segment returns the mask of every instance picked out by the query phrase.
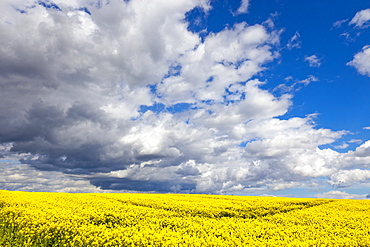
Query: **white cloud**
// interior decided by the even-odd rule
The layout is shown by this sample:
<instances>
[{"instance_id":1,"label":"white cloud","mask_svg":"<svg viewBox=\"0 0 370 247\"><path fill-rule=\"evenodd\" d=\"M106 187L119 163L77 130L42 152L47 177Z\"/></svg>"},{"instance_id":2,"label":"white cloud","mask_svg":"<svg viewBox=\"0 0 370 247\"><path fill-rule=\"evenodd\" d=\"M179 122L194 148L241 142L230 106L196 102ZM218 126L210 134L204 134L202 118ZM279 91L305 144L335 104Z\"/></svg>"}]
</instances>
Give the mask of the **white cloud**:
<instances>
[{"instance_id":1,"label":"white cloud","mask_svg":"<svg viewBox=\"0 0 370 247\"><path fill-rule=\"evenodd\" d=\"M116 190L206 192L256 192L261 193L312 184L310 179L325 176L335 183L342 169L366 168L370 163L368 156L368 143L364 143L354 151L342 154L330 149L321 149L320 146L338 141L346 132L316 127L313 115L280 119L292 107L292 94L286 93L277 96L264 87L266 83L252 77L266 69L267 64L278 57L280 30L274 30L272 23L249 25L243 22L208 35L202 40L197 33L188 31L188 23L184 21L185 14L196 7L210 8L207 1L132 0L127 2L115 0L104 2L97 6L97 1L80 2L68 0L58 11L38 5L31 6L28 2L17 2L28 14L23 14L13 8L0 8L1 16L5 18L0 20L0 80L1 88L0 127L1 157L7 160L2 163L3 188L29 190L43 189L58 191L72 191L75 185L80 190L93 191ZM319 79L312 75L293 84L297 87L306 85ZM299 48L299 32L292 37L287 48ZM170 110L178 103L192 104L180 112ZM85 5L91 14L75 9ZM156 103L165 109L160 112L153 110ZM11 166L12 160L20 160L21 164ZM141 111L144 104L150 110Z\"/></svg>"},{"instance_id":2,"label":"white cloud","mask_svg":"<svg viewBox=\"0 0 370 247\"><path fill-rule=\"evenodd\" d=\"M362 129L369 130L370 130L370 127L365 127Z\"/></svg>"},{"instance_id":3,"label":"white cloud","mask_svg":"<svg viewBox=\"0 0 370 247\"><path fill-rule=\"evenodd\" d=\"M259 86L265 84L257 80L252 80L247 82L245 86L238 86L237 89L238 93L245 96L245 100L239 100L232 104L227 105L217 104L207 107L212 111L211 115L208 111L198 111L193 118L193 122L207 127L208 128L216 128L226 132L232 129L236 124L240 124L252 120L264 119L284 115L291 104L290 95L284 95L279 98L275 97L266 90L262 90ZM230 90L234 90L234 88L230 86Z\"/></svg>"},{"instance_id":4,"label":"white cloud","mask_svg":"<svg viewBox=\"0 0 370 247\"><path fill-rule=\"evenodd\" d=\"M21 164L18 162L8 162L0 160L0 189L20 191L42 191L65 192L104 192L104 191L90 184L88 180L80 177L67 175L54 171L41 171L33 168L26 164Z\"/></svg>"},{"instance_id":5,"label":"white cloud","mask_svg":"<svg viewBox=\"0 0 370 247\"><path fill-rule=\"evenodd\" d=\"M300 182L295 182L289 181L291 182L283 181L275 181L275 182L268 184L268 186L267 187L272 190L275 191L287 189L300 187L303 184Z\"/></svg>"},{"instance_id":6,"label":"white cloud","mask_svg":"<svg viewBox=\"0 0 370 247\"><path fill-rule=\"evenodd\" d=\"M370 9L365 9L356 13L355 15L349 23L350 25L354 25L359 28L364 28L368 27L369 24L368 23L370 19Z\"/></svg>"},{"instance_id":7,"label":"white cloud","mask_svg":"<svg viewBox=\"0 0 370 247\"><path fill-rule=\"evenodd\" d=\"M347 187L360 182L364 182L369 179L370 179L370 170L352 169L354 170L343 170L339 171L331 176L330 179L329 183L334 186L339 187Z\"/></svg>"},{"instance_id":8,"label":"white cloud","mask_svg":"<svg viewBox=\"0 0 370 247\"><path fill-rule=\"evenodd\" d=\"M237 11L235 12L238 14L247 13L248 11L249 4L249 0L242 0L241 4Z\"/></svg>"},{"instance_id":9,"label":"white cloud","mask_svg":"<svg viewBox=\"0 0 370 247\"><path fill-rule=\"evenodd\" d=\"M307 61L308 62L310 67L319 67L321 66L321 62L319 58L315 55L310 55L312 56L305 56L304 61Z\"/></svg>"},{"instance_id":10,"label":"white cloud","mask_svg":"<svg viewBox=\"0 0 370 247\"><path fill-rule=\"evenodd\" d=\"M315 82L320 80L316 77L312 75L309 75L309 77L303 80L297 82L303 84L305 85L303 86L306 86L310 84L311 82Z\"/></svg>"},{"instance_id":11,"label":"white cloud","mask_svg":"<svg viewBox=\"0 0 370 247\"><path fill-rule=\"evenodd\" d=\"M179 60L181 67L181 75L167 78L157 86L158 94L163 97L159 100L166 104L171 104L179 102L192 102L202 100L209 100L222 101L225 92L225 88L232 84L239 82L244 82L265 68L261 67L266 63L273 60L277 55L271 51L272 47L276 42L277 32L268 33L265 27L258 25L249 26L245 23L239 23L231 28L227 28L216 34L209 35L197 48L186 53ZM213 78L211 82L207 82L209 78Z\"/></svg>"},{"instance_id":12,"label":"white cloud","mask_svg":"<svg viewBox=\"0 0 370 247\"><path fill-rule=\"evenodd\" d=\"M356 54L355 55L353 60L347 63L347 65L354 66L352 67L356 68L359 73L363 75L370 76L370 46L364 46L361 51Z\"/></svg>"},{"instance_id":13,"label":"white cloud","mask_svg":"<svg viewBox=\"0 0 370 247\"><path fill-rule=\"evenodd\" d=\"M356 148L356 150L352 152L349 153L352 155L358 157L366 157L370 156L370 141L367 141L363 143L363 144Z\"/></svg>"},{"instance_id":14,"label":"white cloud","mask_svg":"<svg viewBox=\"0 0 370 247\"><path fill-rule=\"evenodd\" d=\"M344 149L348 147L350 145L346 143L341 143L343 144L334 146L334 148L339 149Z\"/></svg>"},{"instance_id":15,"label":"white cloud","mask_svg":"<svg viewBox=\"0 0 370 247\"><path fill-rule=\"evenodd\" d=\"M275 87L273 91L280 91L284 93L292 92L293 91L297 91L301 89L302 89L302 87L308 86L311 82L315 82L320 80L316 77L312 75L309 75L306 79L300 80L295 80L295 82L294 83L290 85L284 84L279 84L279 85ZM288 82L293 80L293 77L290 76L285 78L285 81Z\"/></svg>"},{"instance_id":16,"label":"white cloud","mask_svg":"<svg viewBox=\"0 0 370 247\"><path fill-rule=\"evenodd\" d=\"M347 142L352 143L356 143L361 144L362 142L362 140L358 139L352 139Z\"/></svg>"},{"instance_id":17,"label":"white cloud","mask_svg":"<svg viewBox=\"0 0 370 247\"><path fill-rule=\"evenodd\" d=\"M363 195L351 194L341 191L330 191L326 192L314 195L318 198L322 198L335 199L366 199L366 195Z\"/></svg>"},{"instance_id":18,"label":"white cloud","mask_svg":"<svg viewBox=\"0 0 370 247\"><path fill-rule=\"evenodd\" d=\"M335 28L339 28L343 25L342 24L348 21L348 19L343 19L345 20L339 20L333 23L333 27Z\"/></svg>"},{"instance_id":19,"label":"white cloud","mask_svg":"<svg viewBox=\"0 0 370 247\"><path fill-rule=\"evenodd\" d=\"M293 77L291 76L289 76L283 79L286 81L294 80L293 79Z\"/></svg>"},{"instance_id":20,"label":"white cloud","mask_svg":"<svg viewBox=\"0 0 370 247\"><path fill-rule=\"evenodd\" d=\"M294 48L298 48L297 49L301 48L300 43L301 45L300 36L299 32L296 32L289 41L287 45L287 48L290 50Z\"/></svg>"}]
</instances>

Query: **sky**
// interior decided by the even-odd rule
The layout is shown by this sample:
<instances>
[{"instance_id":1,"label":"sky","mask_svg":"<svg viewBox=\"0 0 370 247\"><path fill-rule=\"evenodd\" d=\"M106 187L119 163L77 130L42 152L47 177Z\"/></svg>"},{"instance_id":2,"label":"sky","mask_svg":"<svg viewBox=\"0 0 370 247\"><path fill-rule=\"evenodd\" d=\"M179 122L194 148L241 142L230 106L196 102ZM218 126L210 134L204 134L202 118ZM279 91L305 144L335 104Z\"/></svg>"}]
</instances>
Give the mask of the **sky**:
<instances>
[{"instance_id":1,"label":"sky","mask_svg":"<svg viewBox=\"0 0 370 247\"><path fill-rule=\"evenodd\" d=\"M258 0L124 0L0 0L0 189L28 191L83 192L128 192L195 193L241 195L365 199L370 197L370 1L330 0L323 1Z\"/></svg>"}]
</instances>

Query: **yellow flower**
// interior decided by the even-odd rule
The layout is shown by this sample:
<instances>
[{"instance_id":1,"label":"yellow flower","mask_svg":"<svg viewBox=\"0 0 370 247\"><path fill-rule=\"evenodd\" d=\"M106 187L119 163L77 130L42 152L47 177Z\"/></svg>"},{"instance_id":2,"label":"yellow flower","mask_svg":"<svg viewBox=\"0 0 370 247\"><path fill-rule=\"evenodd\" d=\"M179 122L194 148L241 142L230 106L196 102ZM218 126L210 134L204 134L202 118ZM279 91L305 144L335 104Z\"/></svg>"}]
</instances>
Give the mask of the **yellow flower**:
<instances>
[{"instance_id":1,"label":"yellow flower","mask_svg":"<svg viewBox=\"0 0 370 247\"><path fill-rule=\"evenodd\" d=\"M153 194L85 194L39 193L0 191L0 246L7 246L201 246L370 246L370 217L368 213L370 208L370 201L279 198L205 195Z\"/></svg>"}]
</instances>

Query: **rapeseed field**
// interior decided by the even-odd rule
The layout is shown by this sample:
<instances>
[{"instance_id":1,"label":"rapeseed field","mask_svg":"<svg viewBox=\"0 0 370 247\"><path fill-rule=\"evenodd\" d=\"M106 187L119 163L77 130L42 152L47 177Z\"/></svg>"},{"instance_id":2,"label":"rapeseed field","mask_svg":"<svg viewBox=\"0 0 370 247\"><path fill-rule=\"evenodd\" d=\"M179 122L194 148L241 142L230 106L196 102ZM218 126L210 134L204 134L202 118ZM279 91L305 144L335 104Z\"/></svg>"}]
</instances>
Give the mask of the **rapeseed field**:
<instances>
[{"instance_id":1,"label":"rapeseed field","mask_svg":"<svg viewBox=\"0 0 370 247\"><path fill-rule=\"evenodd\" d=\"M370 246L370 200L346 200L312 199L236 196L165 194L97 193L78 194L38 192L16 192L0 190L0 246L146 246Z\"/></svg>"}]
</instances>

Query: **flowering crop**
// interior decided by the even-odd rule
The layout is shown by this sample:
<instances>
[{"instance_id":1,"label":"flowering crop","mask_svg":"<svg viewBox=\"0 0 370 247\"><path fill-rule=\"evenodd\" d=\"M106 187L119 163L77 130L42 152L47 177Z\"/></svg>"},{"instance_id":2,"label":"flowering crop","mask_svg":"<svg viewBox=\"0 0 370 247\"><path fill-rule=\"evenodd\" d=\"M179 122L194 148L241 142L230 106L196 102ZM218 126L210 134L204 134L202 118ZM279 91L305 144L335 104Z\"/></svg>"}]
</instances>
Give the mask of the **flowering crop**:
<instances>
[{"instance_id":1,"label":"flowering crop","mask_svg":"<svg viewBox=\"0 0 370 247\"><path fill-rule=\"evenodd\" d=\"M64 193L0 191L0 246L370 246L370 200L342 200L231 196L208 195L105 193L70 194Z\"/></svg>"}]
</instances>

